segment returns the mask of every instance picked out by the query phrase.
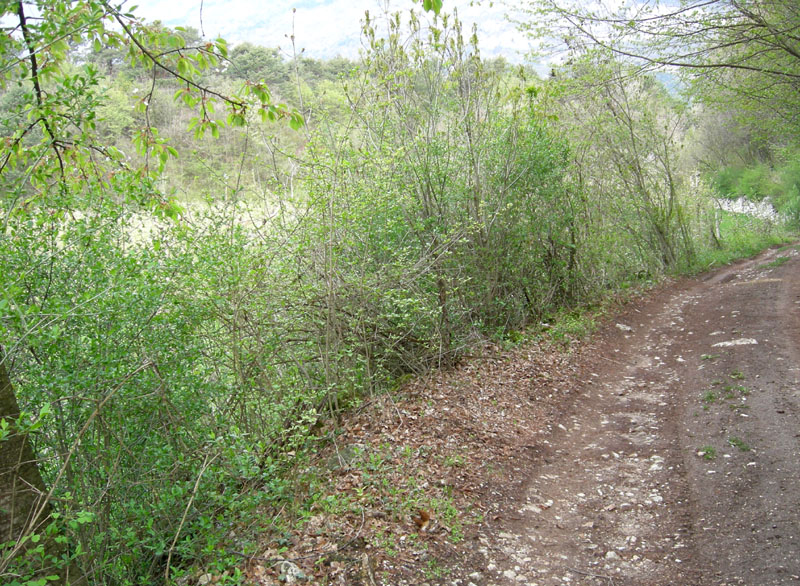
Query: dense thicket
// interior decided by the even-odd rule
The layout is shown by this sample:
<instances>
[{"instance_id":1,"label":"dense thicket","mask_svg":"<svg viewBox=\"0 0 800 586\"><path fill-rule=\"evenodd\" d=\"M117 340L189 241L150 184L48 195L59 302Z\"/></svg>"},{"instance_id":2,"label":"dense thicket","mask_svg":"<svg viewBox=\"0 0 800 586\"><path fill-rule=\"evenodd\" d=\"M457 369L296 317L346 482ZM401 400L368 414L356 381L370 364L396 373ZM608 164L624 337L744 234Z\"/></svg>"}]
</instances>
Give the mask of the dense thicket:
<instances>
[{"instance_id":1,"label":"dense thicket","mask_svg":"<svg viewBox=\"0 0 800 586\"><path fill-rule=\"evenodd\" d=\"M0 575L8 584L71 571L94 583L141 584L175 580L198 560L232 566L258 531L275 531L271 514L294 500L307 456L320 441L319 422L394 386L405 375L453 363L482 341L510 335L632 282L708 262L707 252L734 242L684 148L699 129L691 111L652 77L632 77L612 56L580 55L544 82L529 70L481 59L476 38L466 39L457 20L443 15L427 28L413 13L407 22L394 15L383 32L366 23L361 60L289 61L273 50L243 44L228 54L220 41L192 52L195 32L142 27L132 33L142 46L100 30L58 47L47 75L32 71L24 43L2 49L9 74L0 101L6 144L2 173L0 374L9 373L22 412L4 404L0 441L27 438L35 450L41 477L32 494L48 506L29 518L31 505L8 507L18 518L3 525ZM18 478L20 461L1 462L4 479ZM210 97L228 109L222 120L211 111ZM300 107L307 124L283 105L282 100ZM20 494L3 479L3 497ZM2 377L2 397L16 398ZM74 25L75 13L52 14ZM295 130L271 122L290 118ZM89 5L114 16L103 2Z\"/></svg>"}]
</instances>

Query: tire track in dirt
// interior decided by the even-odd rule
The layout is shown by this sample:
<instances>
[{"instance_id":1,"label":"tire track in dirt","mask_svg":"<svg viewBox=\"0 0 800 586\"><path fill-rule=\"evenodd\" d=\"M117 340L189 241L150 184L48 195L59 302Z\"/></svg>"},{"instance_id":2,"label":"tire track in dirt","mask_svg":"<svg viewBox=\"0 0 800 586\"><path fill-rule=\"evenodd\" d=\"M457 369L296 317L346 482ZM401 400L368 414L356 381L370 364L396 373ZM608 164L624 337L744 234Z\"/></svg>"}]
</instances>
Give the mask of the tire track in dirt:
<instances>
[{"instance_id":1,"label":"tire track in dirt","mask_svg":"<svg viewBox=\"0 0 800 586\"><path fill-rule=\"evenodd\" d=\"M737 271L735 279L717 289L717 295L694 304L691 314L695 323L713 326L698 329L698 343L707 349L706 360L693 374L694 395L687 395L682 415L684 454L703 446L715 449L715 459L690 458L688 469L695 515L695 547L698 567L704 568L704 584L800 584L800 259L796 250L758 259ZM727 345L747 340L758 344Z\"/></svg>"},{"instance_id":2,"label":"tire track in dirt","mask_svg":"<svg viewBox=\"0 0 800 586\"><path fill-rule=\"evenodd\" d=\"M587 584L645 585L800 584L800 331L800 256L795 249L770 252L723 269L708 277L664 289L645 303L632 307L596 337L583 364L578 396L564 418L538 446L528 485L513 514L485 527L478 539L484 566L450 584L523 585ZM717 345L743 340L756 340L757 344Z\"/></svg>"}]
</instances>

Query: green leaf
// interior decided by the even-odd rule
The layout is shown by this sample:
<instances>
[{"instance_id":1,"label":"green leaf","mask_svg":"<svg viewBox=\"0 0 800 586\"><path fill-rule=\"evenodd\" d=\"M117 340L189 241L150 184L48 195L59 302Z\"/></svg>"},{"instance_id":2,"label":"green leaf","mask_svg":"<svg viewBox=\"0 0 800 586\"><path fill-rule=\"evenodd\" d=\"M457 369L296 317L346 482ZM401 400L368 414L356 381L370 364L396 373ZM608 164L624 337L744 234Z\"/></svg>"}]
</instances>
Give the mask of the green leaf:
<instances>
[{"instance_id":1,"label":"green leaf","mask_svg":"<svg viewBox=\"0 0 800 586\"><path fill-rule=\"evenodd\" d=\"M443 0L423 0L423 7L425 11L432 11L436 14L439 14L443 5Z\"/></svg>"},{"instance_id":2,"label":"green leaf","mask_svg":"<svg viewBox=\"0 0 800 586\"><path fill-rule=\"evenodd\" d=\"M228 56L227 42L223 38L218 38L215 42L216 47L218 51L223 58L227 58Z\"/></svg>"},{"instance_id":3,"label":"green leaf","mask_svg":"<svg viewBox=\"0 0 800 586\"><path fill-rule=\"evenodd\" d=\"M94 513L87 511L80 511L76 520L81 525L89 523L93 521L95 517Z\"/></svg>"},{"instance_id":4,"label":"green leaf","mask_svg":"<svg viewBox=\"0 0 800 586\"><path fill-rule=\"evenodd\" d=\"M180 35L174 34L168 37L168 46L175 49L183 48L185 45L185 41Z\"/></svg>"},{"instance_id":5,"label":"green leaf","mask_svg":"<svg viewBox=\"0 0 800 586\"><path fill-rule=\"evenodd\" d=\"M191 94L187 89L183 93L182 97L184 104L191 108L192 108L198 103L199 99Z\"/></svg>"},{"instance_id":6,"label":"green leaf","mask_svg":"<svg viewBox=\"0 0 800 586\"><path fill-rule=\"evenodd\" d=\"M301 129L304 125L304 120L299 113L293 113L289 120L289 127L296 131Z\"/></svg>"},{"instance_id":7,"label":"green leaf","mask_svg":"<svg viewBox=\"0 0 800 586\"><path fill-rule=\"evenodd\" d=\"M229 114L227 118L227 122L230 126L235 127L241 127L245 125L245 118L241 114L233 112Z\"/></svg>"}]
</instances>

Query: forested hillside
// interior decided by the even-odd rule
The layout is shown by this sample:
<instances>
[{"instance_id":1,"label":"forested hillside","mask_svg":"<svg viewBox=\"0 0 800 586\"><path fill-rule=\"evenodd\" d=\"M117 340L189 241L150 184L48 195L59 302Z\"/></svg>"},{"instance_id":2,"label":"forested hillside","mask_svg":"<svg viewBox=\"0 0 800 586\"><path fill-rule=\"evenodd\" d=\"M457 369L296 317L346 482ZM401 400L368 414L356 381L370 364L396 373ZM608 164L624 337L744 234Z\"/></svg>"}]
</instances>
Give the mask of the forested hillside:
<instances>
[{"instance_id":1,"label":"forested hillside","mask_svg":"<svg viewBox=\"0 0 800 586\"><path fill-rule=\"evenodd\" d=\"M701 271L785 239L800 219L800 152L797 147L799 60L780 61L786 75L760 83L758 67L683 78L679 68L641 64L610 48L578 40L544 78L532 66L481 57L479 39L452 15L407 11L365 23L361 58L321 61L249 44L228 47L223 40L143 22L102 0L70 1L4 3L0 61L0 204L0 581L7 584L185 584L200 566L215 575L235 567L265 539L281 545L288 527L309 517L327 480L313 454L336 439L337 424L374 397L395 392L411 377L457 364L489 342L504 345L550 338L565 345L585 329L580 312L600 307L605 299L673 275ZM742 197L773 202L779 215L769 221L721 211L720 199ZM788 0L775 18L795 32L800 19ZM225 579L234 584L242 577L231 569Z\"/></svg>"}]
</instances>

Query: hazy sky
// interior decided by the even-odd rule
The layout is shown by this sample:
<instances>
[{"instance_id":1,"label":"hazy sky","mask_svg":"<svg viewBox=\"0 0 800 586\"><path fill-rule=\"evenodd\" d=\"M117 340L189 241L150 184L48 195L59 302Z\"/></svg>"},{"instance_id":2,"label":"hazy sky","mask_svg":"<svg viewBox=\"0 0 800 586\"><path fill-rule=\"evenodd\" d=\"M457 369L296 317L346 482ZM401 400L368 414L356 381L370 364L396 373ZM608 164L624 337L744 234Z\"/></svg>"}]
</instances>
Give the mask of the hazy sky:
<instances>
[{"instance_id":1,"label":"hazy sky","mask_svg":"<svg viewBox=\"0 0 800 586\"><path fill-rule=\"evenodd\" d=\"M360 24L367 9L373 19L381 13L386 3L378 0L299 0L292 2L273 0L138 0L128 0L126 7L137 5L136 13L148 20L160 20L168 26L191 26L204 31L206 37L222 36L232 44L245 41L271 47L278 46L291 55L291 43L288 37L294 32L297 50L304 48L307 55L318 58L338 56L357 57L360 45ZM479 22L479 39L481 51L484 56L502 55L511 61L519 62L528 45L527 41L504 17L506 10L499 2L489 7L489 0L484 0L481 6L470 6L470 0L444 0L444 11L452 11L455 7L464 25L465 34L469 34L473 22ZM419 3L412 0L390 0L389 7L391 11L405 10L416 7L420 11Z\"/></svg>"}]
</instances>

